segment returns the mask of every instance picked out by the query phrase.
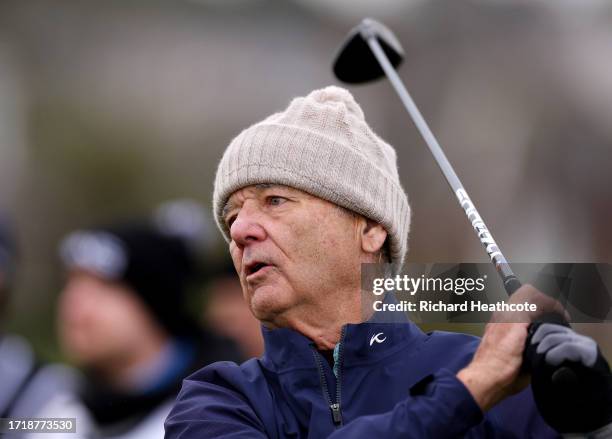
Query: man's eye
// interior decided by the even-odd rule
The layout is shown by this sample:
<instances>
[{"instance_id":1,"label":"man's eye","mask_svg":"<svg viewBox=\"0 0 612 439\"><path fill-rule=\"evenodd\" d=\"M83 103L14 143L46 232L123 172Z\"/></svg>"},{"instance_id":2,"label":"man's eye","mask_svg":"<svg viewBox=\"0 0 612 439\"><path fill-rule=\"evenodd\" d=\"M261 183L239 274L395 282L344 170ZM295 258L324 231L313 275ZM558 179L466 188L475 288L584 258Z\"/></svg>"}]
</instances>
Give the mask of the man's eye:
<instances>
[{"instance_id":1,"label":"man's eye","mask_svg":"<svg viewBox=\"0 0 612 439\"><path fill-rule=\"evenodd\" d=\"M235 214L234 216L232 216L226 220L226 224L228 229L231 228L231 227L234 222L236 218Z\"/></svg>"},{"instance_id":2,"label":"man's eye","mask_svg":"<svg viewBox=\"0 0 612 439\"><path fill-rule=\"evenodd\" d=\"M270 205L277 206L283 204L287 199L283 197L277 196L271 196L269 197L268 198L268 202Z\"/></svg>"}]
</instances>

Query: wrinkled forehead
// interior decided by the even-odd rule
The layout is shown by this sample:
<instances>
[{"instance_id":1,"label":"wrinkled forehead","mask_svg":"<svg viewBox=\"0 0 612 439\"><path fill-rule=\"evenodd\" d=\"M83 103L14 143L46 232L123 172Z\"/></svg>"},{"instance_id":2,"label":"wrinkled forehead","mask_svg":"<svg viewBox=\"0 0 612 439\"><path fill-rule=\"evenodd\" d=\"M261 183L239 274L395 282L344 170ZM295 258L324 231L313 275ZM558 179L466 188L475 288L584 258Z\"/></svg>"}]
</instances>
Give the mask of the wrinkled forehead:
<instances>
[{"instance_id":1,"label":"wrinkled forehead","mask_svg":"<svg viewBox=\"0 0 612 439\"><path fill-rule=\"evenodd\" d=\"M267 183L254 184L256 185L247 186L237 190L230 195L224 204L220 214L224 217L235 207L236 199L240 194L249 191L260 191L271 188L279 186L279 185Z\"/></svg>"},{"instance_id":2,"label":"wrinkled forehead","mask_svg":"<svg viewBox=\"0 0 612 439\"><path fill-rule=\"evenodd\" d=\"M298 194L304 197L320 199L319 198L304 191L285 185L273 183L260 183L244 187L232 193L225 202L221 211L221 215L224 219L229 212L233 210L240 201L242 197L250 193L256 195L263 191L271 189L277 189L282 192L279 195L283 193L290 194Z\"/></svg>"}]
</instances>

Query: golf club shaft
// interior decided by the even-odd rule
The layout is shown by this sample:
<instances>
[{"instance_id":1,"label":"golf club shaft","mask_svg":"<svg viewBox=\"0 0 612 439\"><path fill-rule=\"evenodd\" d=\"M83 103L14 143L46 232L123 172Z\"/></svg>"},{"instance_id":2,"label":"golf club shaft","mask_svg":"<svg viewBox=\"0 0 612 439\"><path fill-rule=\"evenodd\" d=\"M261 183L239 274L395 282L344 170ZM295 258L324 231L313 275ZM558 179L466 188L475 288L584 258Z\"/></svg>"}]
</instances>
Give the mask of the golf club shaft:
<instances>
[{"instance_id":1,"label":"golf club shaft","mask_svg":"<svg viewBox=\"0 0 612 439\"><path fill-rule=\"evenodd\" d=\"M395 70L391 64L374 34L368 34L367 29L363 35L374 55L399 96L434 157L442 172L455 194L491 260L494 264L502 280L504 286L509 296L522 285L513 272L492 235L485 224L439 144Z\"/></svg>"}]
</instances>

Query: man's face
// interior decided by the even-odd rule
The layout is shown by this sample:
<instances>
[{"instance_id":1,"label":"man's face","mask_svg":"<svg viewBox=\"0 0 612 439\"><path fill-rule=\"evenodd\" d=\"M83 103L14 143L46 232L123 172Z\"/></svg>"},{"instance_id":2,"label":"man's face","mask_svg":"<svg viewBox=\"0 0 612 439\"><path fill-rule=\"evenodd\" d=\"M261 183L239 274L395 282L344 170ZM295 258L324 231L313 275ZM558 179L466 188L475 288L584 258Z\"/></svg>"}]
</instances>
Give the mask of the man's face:
<instances>
[{"instance_id":1,"label":"man's face","mask_svg":"<svg viewBox=\"0 0 612 439\"><path fill-rule=\"evenodd\" d=\"M359 291L360 277L361 247L359 237L358 222L331 203L296 189L277 185L257 185L244 188L232 194L224 209L224 219L231 232L230 252L241 282L244 296L255 317L274 326L287 326L288 319L325 318L325 314L338 312L339 307L347 307L347 301L356 301L355 292Z\"/></svg>"},{"instance_id":2,"label":"man's face","mask_svg":"<svg viewBox=\"0 0 612 439\"><path fill-rule=\"evenodd\" d=\"M66 353L82 366L100 367L116 362L133 351L134 347L144 342L143 338L149 336L156 326L146 306L138 296L126 286L105 280L83 271L71 271L59 299L58 327L61 344Z\"/></svg>"}]
</instances>

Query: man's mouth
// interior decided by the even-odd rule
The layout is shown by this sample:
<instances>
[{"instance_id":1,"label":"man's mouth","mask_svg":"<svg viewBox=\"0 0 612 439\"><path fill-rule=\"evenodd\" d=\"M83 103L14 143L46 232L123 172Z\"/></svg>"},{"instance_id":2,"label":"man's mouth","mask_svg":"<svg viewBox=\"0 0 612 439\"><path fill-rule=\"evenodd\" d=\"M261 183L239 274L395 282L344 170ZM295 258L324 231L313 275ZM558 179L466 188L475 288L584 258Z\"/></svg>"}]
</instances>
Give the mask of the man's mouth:
<instances>
[{"instance_id":1,"label":"man's mouth","mask_svg":"<svg viewBox=\"0 0 612 439\"><path fill-rule=\"evenodd\" d=\"M246 278L249 278L254 275L268 271L265 269L273 266L264 262L256 261L254 261L249 263L245 266L245 272Z\"/></svg>"}]
</instances>

